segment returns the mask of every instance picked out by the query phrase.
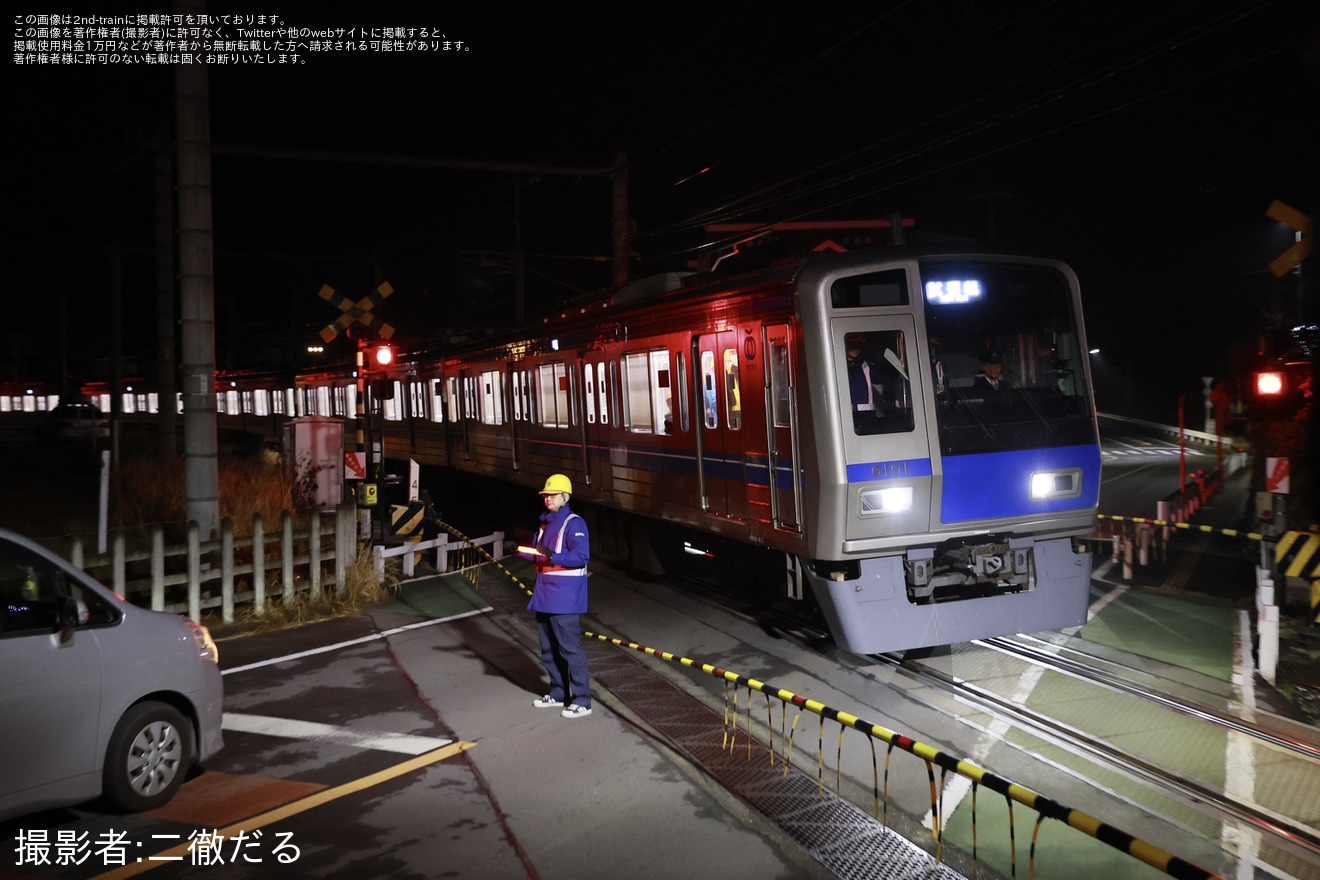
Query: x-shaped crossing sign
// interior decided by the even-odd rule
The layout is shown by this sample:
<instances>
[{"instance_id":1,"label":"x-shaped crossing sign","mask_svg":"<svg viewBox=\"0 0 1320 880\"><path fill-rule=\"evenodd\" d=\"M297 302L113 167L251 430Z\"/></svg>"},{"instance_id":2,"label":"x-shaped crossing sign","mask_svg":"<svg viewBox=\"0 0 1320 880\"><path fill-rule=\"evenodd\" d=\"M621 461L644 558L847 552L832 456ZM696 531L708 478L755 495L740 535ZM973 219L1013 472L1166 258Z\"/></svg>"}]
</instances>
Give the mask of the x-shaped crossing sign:
<instances>
[{"instance_id":1,"label":"x-shaped crossing sign","mask_svg":"<svg viewBox=\"0 0 1320 880\"><path fill-rule=\"evenodd\" d=\"M383 282L374 290L356 302L338 293L328 285L323 285L319 292L320 297L340 309L342 314L319 333L323 341L328 342L355 322L359 323L374 335L387 340L392 337L395 328L374 315L372 309L384 303L382 302L395 291L388 282Z\"/></svg>"}]
</instances>

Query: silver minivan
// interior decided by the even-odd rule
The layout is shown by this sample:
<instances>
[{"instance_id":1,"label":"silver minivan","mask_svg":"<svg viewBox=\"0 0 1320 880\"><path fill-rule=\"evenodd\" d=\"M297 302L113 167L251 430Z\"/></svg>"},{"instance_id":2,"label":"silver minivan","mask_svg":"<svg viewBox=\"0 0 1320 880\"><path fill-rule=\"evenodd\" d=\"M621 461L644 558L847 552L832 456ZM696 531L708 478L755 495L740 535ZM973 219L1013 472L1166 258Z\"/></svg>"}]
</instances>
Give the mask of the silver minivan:
<instances>
[{"instance_id":1,"label":"silver minivan","mask_svg":"<svg viewBox=\"0 0 1320 880\"><path fill-rule=\"evenodd\" d=\"M52 552L21 536L0 528L0 743L8 744L0 750L0 819L47 808L72 805L101 797L111 809L134 813L162 805L174 795L194 764L215 754L222 746L222 681L215 645L205 628L177 616L137 608Z\"/></svg>"}]
</instances>

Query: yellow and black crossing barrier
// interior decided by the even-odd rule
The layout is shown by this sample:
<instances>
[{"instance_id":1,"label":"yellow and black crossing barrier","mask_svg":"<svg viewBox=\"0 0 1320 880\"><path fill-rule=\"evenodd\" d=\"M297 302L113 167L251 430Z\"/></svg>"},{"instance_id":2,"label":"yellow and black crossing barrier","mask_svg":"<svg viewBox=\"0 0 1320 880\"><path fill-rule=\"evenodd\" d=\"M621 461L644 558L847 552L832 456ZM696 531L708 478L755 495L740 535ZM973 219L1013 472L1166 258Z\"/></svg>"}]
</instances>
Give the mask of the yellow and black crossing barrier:
<instances>
[{"instance_id":1,"label":"yellow and black crossing barrier","mask_svg":"<svg viewBox=\"0 0 1320 880\"><path fill-rule=\"evenodd\" d=\"M1105 515L1097 515L1098 520L1120 523L1126 522L1205 533L1220 534L1232 537L1240 537L1258 541L1265 539L1262 533L1233 529L1219 528L1206 525L1195 525L1191 523L1140 517Z\"/></svg>"},{"instance_id":2,"label":"yellow and black crossing barrier","mask_svg":"<svg viewBox=\"0 0 1320 880\"><path fill-rule=\"evenodd\" d=\"M753 690L780 701L785 710L789 706L818 715L822 725L827 718L840 724L840 750L843 728L850 728L889 745L889 753L898 748L926 761L931 784L933 828L938 856L942 843L944 773L955 773L973 781L973 805L978 785L1004 796L1009 802L1010 835L1013 821L1012 803L1018 803L1037 812L1029 859L1029 873L1034 876L1036 843L1044 818L1054 819L1179 880L1223 880L1217 875L1098 819L984 769L971 762L851 714L797 694L725 669L642 645L587 631L584 636L698 670L749 690L745 730L751 731L752 713L750 694ZM726 722L735 733L739 725L736 689L731 722L726 683ZM818 784L824 794L823 761L823 735L818 746ZM889 767L886 759L884 795L887 809ZM941 767L941 779L937 789L933 768ZM785 743L785 761L791 748L791 736ZM726 730L725 749L734 750ZM773 726L767 725L771 735L771 754L773 762ZM876 799L881 797L877 769ZM1016 852L1014 848L1013 872L1016 877ZM879 803L873 812L879 818Z\"/></svg>"},{"instance_id":3,"label":"yellow and black crossing barrier","mask_svg":"<svg viewBox=\"0 0 1320 880\"><path fill-rule=\"evenodd\" d=\"M1308 531L1288 531L1281 536L1275 546L1274 556L1276 575L1296 578L1309 582L1311 619L1313 625L1320 624L1320 529Z\"/></svg>"}]
</instances>

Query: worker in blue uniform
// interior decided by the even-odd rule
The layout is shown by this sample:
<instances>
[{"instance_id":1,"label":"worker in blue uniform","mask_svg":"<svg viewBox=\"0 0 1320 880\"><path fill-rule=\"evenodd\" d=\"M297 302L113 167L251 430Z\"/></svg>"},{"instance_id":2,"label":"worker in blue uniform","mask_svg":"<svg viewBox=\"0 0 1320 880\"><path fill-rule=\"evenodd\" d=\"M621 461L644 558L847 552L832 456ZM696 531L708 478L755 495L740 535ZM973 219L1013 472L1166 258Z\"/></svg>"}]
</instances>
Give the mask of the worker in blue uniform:
<instances>
[{"instance_id":1,"label":"worker in blue uniform","mask_svg":"<svg viewBox=\"0 0 1320 880\"><path fill-rule=\"evenodd\" d=\"M549 692L532 702L538 708L562 708L564 718L580 718L590 715L592 710L587 659L581 640L579 615L587 611L587 568L590 556L589 536L585 521L568 507L573 485L563 473L549 476L540 494L546 509L532 548L520 554L536 563L537 570L533 594L528 608L536 613L542 658L550 681Z\"/></svg>"}]
</instances>

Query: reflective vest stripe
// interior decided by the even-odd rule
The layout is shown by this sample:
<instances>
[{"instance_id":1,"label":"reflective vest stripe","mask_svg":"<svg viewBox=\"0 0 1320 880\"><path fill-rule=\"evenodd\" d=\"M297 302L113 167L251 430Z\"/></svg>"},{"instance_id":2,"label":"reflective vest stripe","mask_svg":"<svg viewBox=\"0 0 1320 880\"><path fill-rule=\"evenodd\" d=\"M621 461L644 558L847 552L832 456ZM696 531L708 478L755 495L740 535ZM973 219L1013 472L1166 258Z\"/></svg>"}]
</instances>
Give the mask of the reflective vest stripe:
<instances>
[{"instance_id":1,"label":"reflective vest stripe","mask_svg":"<svg viewBox=\"0 0 1320 880\"><path fill-rule=\"evenodd\" d=\"M550 576L585 576L588 572L587 567L569 568L551 564L538 565L538 573ZM563 552L564 535L570 522L575 518L581 518L574 513L565 519L556 540L555 553ZM544 535L546 526L542 525L537 541Z\"/></svg>"}]
</instances>

